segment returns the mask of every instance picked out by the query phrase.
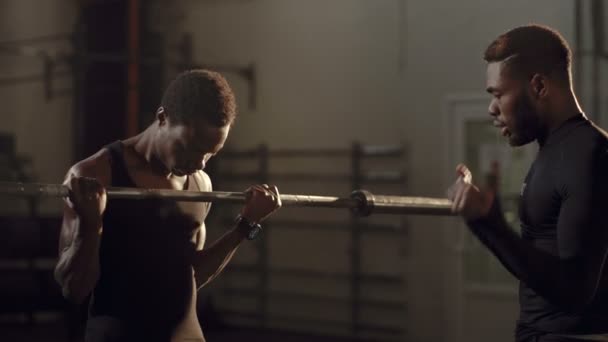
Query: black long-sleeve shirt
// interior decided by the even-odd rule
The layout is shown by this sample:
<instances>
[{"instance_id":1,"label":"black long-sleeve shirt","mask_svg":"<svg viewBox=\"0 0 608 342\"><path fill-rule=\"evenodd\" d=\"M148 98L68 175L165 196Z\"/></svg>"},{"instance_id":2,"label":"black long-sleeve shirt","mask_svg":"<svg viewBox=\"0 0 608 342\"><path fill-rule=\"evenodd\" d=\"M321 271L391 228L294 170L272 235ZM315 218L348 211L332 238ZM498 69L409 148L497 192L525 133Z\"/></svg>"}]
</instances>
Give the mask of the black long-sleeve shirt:
<instances>
[{"instance_id":1,"label":"black long-sleeve shirt","mask_svg":"<svg viewBox=\"0 0 608 342\"><path fill-rule=\"evenodd\" d=\"M565 334L608 333L608 279L604 265L608 248L608 135L580 114L568 120L551 134L542 145L522 187L520 214L522 233L521 237L507 226L497 202L487 217L468 223L472 231L496 256L509 271L520 280L520 316L517 329L517 341L539 332L547 332Z\"/></svg>"}]
</instances>

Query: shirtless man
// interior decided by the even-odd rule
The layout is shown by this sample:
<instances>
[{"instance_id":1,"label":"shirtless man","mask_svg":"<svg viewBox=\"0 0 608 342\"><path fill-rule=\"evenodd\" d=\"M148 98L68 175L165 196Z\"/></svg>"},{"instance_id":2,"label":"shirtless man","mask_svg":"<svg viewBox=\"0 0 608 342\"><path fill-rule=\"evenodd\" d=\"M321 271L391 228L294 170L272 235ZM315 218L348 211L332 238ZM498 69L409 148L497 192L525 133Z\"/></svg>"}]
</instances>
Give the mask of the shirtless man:
<instances>
[{"instance_id":1,"label":"shirtless man","mask_svg":"<svg viewBox=\"0 0 608 342\"><path fill-rule=\"evenodd\" d=\"M211 191L211 181L203 170L207 161L222 149L236 115L235 97L225 79L217 73L204 70L191 70L180 75L167 87L153 123L136 136L110 144L88 158L79 162L68 171L64 184L72 190L66 202L60 239L60 257L54 273L65 297L77 303L82 303L90 296L89 315L85 336L85 341L205 341L196 314L196 291L217 276L231 259L240 243L247 238L252 239L260 229L259 223L281 206L278 190L275 186L259 185L248 188L249 197L231 229L213 244L203 249L206 233L204 221L210 207L208 203L147 200L107 199L105 187L128 187L201 191Z\"/></svg>"}]
</instances>

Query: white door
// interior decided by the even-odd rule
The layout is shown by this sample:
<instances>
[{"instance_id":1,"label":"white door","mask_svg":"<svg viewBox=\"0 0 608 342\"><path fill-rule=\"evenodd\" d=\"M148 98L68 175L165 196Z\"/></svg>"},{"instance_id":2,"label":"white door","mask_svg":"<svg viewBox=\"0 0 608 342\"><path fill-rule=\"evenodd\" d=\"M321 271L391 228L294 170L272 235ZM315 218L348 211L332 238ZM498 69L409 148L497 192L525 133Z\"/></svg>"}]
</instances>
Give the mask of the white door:
<instances>
[{"instance_id":1,"label":"white door","mask_svg":"<svg viewBox=\"0 0 608 342\"><path fill-rule=\"evenodd\" d=\"M514 341L514 329L518 311L517 292L517 282L469 231L459 218L448 220L444 231L445 246L448 250L444 282L445 286L447 304L446 329L449 342L479 341L510 342ZM520 188L528 168L536 153L534 145L516 149L511 148L497 130L491 126L488 112L489 96L481 94L450 95L445 102L446 160L446 184L451 184L454 179L454 170L457 163L464 162L472 170L475 184L481 186L485 184L493 164L497 166L499 173L499 191L506 217L514 229L518 229L517 214L517 204Z\"/></svg>"}]
</instances>

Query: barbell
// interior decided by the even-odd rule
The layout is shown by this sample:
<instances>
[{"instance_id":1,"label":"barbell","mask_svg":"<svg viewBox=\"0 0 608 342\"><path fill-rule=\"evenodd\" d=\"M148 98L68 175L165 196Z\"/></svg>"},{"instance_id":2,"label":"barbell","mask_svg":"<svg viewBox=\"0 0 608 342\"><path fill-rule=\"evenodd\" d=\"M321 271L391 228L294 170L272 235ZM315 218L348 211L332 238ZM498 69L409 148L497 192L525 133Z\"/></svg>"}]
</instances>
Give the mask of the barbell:
<instances>
[{"instance_id":1,"label":"barbell","mask_svg":"<svg viewBox=\"0 0 608 342\"><path fill-rule=\"evenodd\" d=\"M280 194L281 202L284 207L308 207L347 208L357 215L366 216L373 214L437 215L454 215L451 211L451 201L443 198L413 197L403 196L377 195L365 190L355 190L347 197L340 197L294 194ZM109 199L130 199L134 200L149 199L158 199L175 201L241 203L245 203L247 196L245 192L230 192L216 191L208 192L134 188L110 187L105 190ZM67 186L60 184L0 182L0 195L14 196L34 198L64 198L70 196L70 191Z\"/></svg>"}]
</instances>

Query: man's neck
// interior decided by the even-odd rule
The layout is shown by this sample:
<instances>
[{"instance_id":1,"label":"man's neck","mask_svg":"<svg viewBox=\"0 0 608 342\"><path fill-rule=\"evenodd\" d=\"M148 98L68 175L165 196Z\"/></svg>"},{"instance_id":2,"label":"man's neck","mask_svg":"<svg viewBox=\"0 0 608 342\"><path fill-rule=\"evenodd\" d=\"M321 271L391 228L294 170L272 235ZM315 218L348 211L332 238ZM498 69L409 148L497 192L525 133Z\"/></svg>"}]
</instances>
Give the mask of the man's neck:
<instances>
[{"instance_id":1,"label":"man's neck","mask_svg":"<svg viewBox=\"0 0 608 342\"><path fill-rule=\"evenodd\" d=\"M542 146L546 140L554 131L558 129L567 121L583 113L581 108L571 88L569 91L564 91L563 96L556 97L556 99L551 106L550 112L545 117L545 121L544 125L545 129L545 133L538 140L539 144Z\"/></svg>"},{"instance_id":2,"label":"man's neck","mask_svg":"<svg viewBox=\"0 0 608 342\"><path fill-rule=\"evenodd\" d=\"M582 110L572 89L567 89L569 90L564 90L563 96L556 97L552 106L550 115L547 116L548 121L547 123L548 133L552 132L560 127L563 123L572 118L582 113Z\"/></svg>"},{"instance_id":3,"label":"man's neck","mask_svg":"<svg viewBox=\"0 0 608 342\"><path fill-rule=\"evenodd\" d=\"M152 125L138 135L133 138L133 148L136 154L145 162L152 172L156 173L164 177L171 178L172 174L163 161L162 152L158 145L157 147L155 137L158 132L154 126Z\"/></svg>"}]
</instances>

